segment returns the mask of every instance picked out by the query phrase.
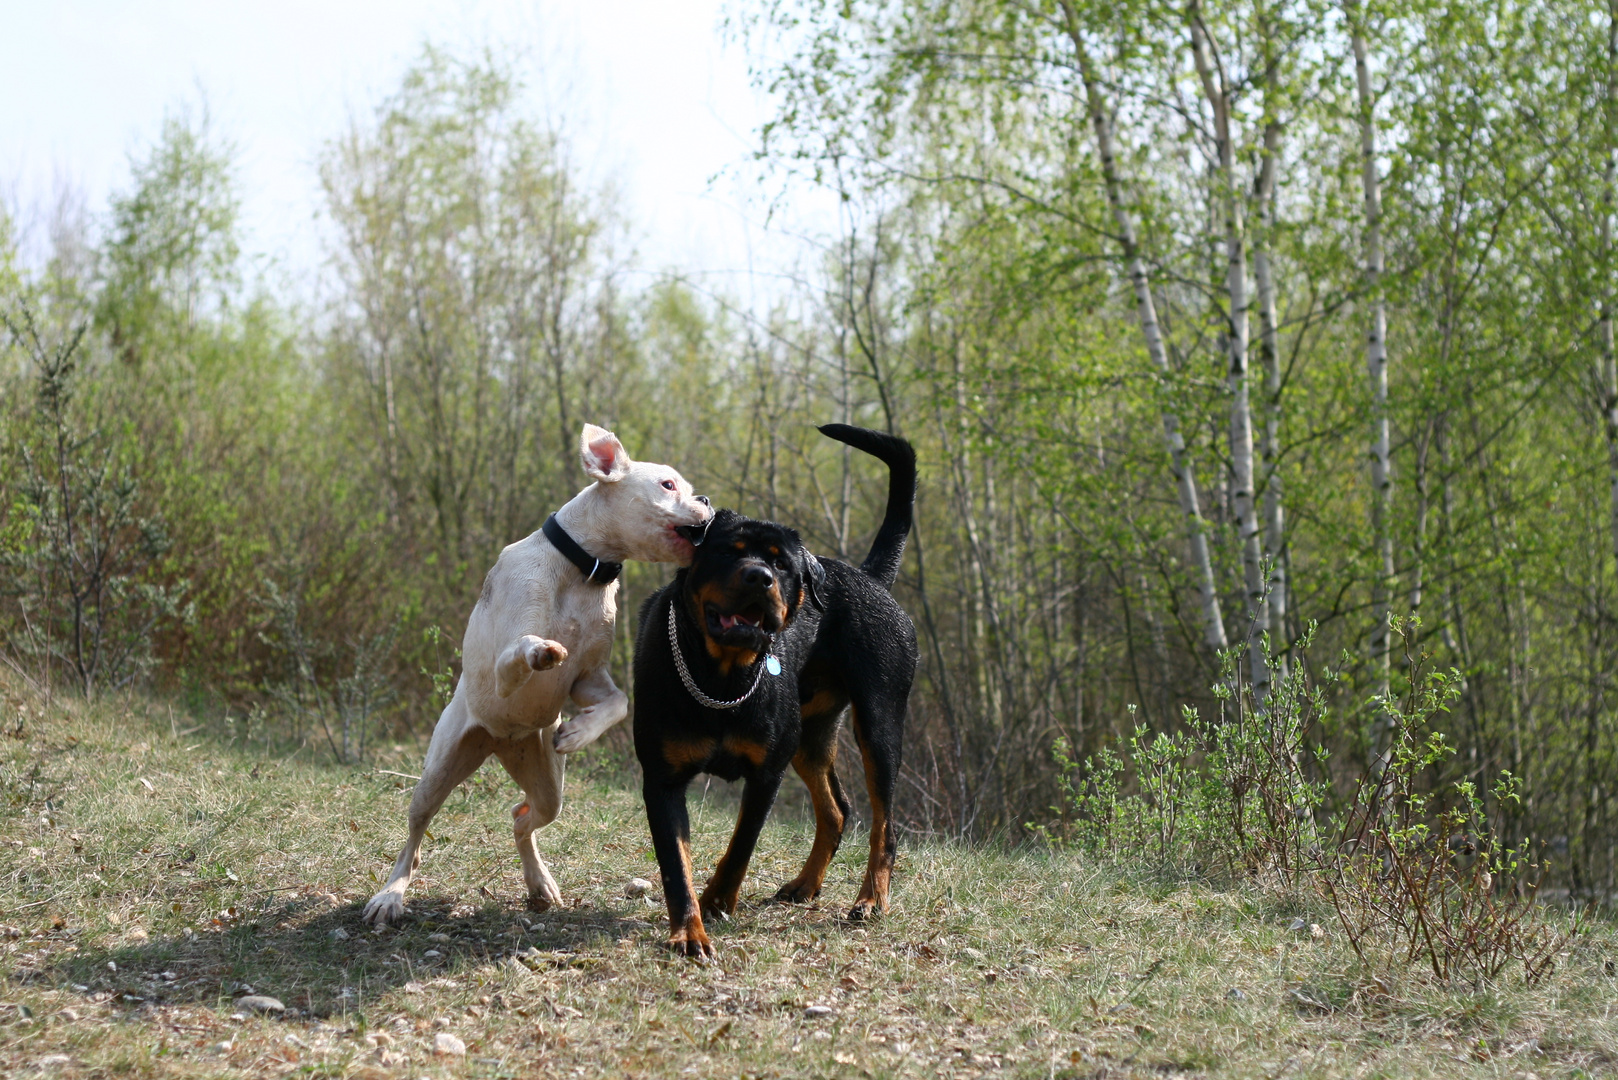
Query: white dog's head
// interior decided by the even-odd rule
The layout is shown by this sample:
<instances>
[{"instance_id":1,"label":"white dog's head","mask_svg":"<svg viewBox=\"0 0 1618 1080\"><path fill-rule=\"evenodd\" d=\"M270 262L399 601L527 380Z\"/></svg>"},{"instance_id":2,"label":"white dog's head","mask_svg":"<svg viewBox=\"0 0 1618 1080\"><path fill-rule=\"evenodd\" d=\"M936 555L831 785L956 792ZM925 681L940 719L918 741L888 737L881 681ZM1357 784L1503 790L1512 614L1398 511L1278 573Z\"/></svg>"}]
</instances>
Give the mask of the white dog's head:
<instances>
[{"instance_id":1,"label":"white dog's head","mask_svg":"<svg viewBox=\"0 0 1618 1080\"><path fill-rule=\"evenodd\" d=\"M691 485L671 466L632 461L615 434L595 425L585 424L581 433L580 450L584 471L593 480L600 507L593 515L597 528L609 532L622 558L689 565L695 550L691 541L676 531L682 527L703 526L714 514L707 498L695 495Z\"/></svg>"}]
</instances>

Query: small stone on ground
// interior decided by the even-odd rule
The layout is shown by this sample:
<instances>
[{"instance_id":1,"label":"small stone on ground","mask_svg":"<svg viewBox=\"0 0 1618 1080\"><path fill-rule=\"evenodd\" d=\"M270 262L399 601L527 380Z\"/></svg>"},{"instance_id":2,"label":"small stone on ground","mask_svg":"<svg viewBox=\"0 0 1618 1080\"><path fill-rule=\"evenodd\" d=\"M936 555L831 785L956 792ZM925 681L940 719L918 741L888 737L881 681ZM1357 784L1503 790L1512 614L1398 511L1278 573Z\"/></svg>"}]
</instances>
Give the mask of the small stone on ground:
<instances>
[{"instance_id":1,"label":"small stone on ground","mask_svg":"<svg viewBox=\"0 0 1618 1080\"><path fill-rule=\"evenodd\" d=\"M285 1012L285 1007L282 1002L275 998L263 995L247 995L236 1000L234 1004L238 1010L247 1011L263 1014Z\"/></svg>"},{"instance_id":2,"label":"small stone on ground","mask_svg":"<svg viewBox=\"0 0 1618 1080\"><path fill-rule=\"evenodd\" d=\"M443 1056L463 1056L467 1053L465 1044L458 1036L445 1032L439 1032L434 1039L434 1053Z\"/></svg>"}]
</instances>

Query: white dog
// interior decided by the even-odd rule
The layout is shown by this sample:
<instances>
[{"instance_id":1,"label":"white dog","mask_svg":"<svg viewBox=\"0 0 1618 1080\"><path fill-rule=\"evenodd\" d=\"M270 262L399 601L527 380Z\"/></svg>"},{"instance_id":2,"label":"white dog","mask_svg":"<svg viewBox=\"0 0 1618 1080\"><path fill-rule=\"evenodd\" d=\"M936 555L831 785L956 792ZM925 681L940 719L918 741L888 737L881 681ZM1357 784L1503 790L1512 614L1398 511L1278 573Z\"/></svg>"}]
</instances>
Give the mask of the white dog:
<instances>
[{"instance_id":1,"label":"white dog","mask_svg":"<svg viewBox=\"0 0 1618 1080\"><path fill-rule=\"evenodd\" d=\"M400 917L428 824L449 793L494 754L523 791L524 800L513 809L514 832L531 908L541 911L561 901L560 891L538 853L533 832L554 820L561 808L565 754L586 746L627 715L627 698L611 679L607 666L616 611L618 563L625 559L689 564L695 549L675 528L704 524L713 510L672 467L631 461L615 434L588 424L580 435L584 471L596 481L561 508L544 528L505 548L487 577L467 627L462 647L463 671L453 697L437 723L409 809L409 835L387 883L367 904L363 918L380 926ZM569 722L557 726L561 707L569 696L581 708Z\"/></svg>"}]
</instances>

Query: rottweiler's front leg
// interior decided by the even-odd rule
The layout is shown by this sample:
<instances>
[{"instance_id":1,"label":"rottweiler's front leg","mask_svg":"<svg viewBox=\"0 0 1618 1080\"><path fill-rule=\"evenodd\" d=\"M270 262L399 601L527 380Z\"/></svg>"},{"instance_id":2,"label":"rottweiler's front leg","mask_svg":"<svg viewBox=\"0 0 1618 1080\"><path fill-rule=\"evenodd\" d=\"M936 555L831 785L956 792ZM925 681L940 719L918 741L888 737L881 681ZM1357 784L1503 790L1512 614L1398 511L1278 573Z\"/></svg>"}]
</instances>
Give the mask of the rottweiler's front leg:
<instances>
[{"instance_id":1,"label":"rottweiler's front leg","mask_svg":"<svg viewBox=\"0 0 1618 1080\"><path fill-rule=\"evenodd\" d=\"M736 827L726 852L718 864L700 899L700 911L710 916L727 916L733 913L738 903L740 888L761 831L771 809L781 781L781 773L761 773L746 781Z\"/></svg>"},{"instance_id":2,"label":"rottweiler's front leg","mask_svg":"<svg viewBox=\"0 0 1618 1080\"><path fill-rule=\"evenodd\" d=\"M669 945L679 954L702 961L711 960L716 954L703 926L694 891L689 841L689 824L685 794L687 781L673 782L648 776L643 786L643 795L655 852L659 865L671 926Z\"/></svg>"}]
</instances>

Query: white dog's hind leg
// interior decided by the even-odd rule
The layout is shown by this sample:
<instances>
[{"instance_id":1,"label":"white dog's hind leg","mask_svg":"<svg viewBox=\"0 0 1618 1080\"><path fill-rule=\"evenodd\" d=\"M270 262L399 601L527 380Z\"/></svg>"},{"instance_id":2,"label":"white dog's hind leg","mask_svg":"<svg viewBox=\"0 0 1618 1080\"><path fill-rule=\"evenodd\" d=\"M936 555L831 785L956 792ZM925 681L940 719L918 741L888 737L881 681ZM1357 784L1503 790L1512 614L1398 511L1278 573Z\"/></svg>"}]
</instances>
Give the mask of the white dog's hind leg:
<instances>
[{"instance_id":1,"label":"white dog's hind leg","mask_svg":"<svg viewBox=\"0 0 1618 1080\"><path fill-rule=\"evenodd\" d=\"M535 832L555 819L561 809L566 760L550 746L545 731L521 739L496 744L495 751L504 767L524 792L525 800L513 808L513 829L528 895L528 907L541 912L561 902L563 896L538 852Z\"/></svg>"},{"instance_id":2,"label":"white dog's hind leg","mask_svg":"<svg viewBox=\"0 0 1618 1080\"><path fill-rule=\"evenodd\" d=\"M530 634L522 636L503 651L495 662L497 695L503 698L508 697L526 682L535 671L543 671L559 666L567 659L568 649L561 643Z\"/></svg>"},{"instance_id":3,"label":"white dog's hind leg","mask_svg":"<svg viewBox=\"0 0 1618 1080\"><path fill-rule=\"evenodd\" d=\"M592 743L613 726L623 720L628 711L628 698L614 683L605 667L589 673L574 683L571 694L573 701L584 707L570 720L558 726L554 741L555 748L562 754L571 753Z\"/></svg>"},{"instance_id":4,"label":"white dog's hind leg","mask_svg":"<svg viewBox=\"0 0 1618 1080\"><path fill-rule=\"evenodd\" d=\"M404 896L420 860L420 848L429 822L455 787L477 770L494 748L494 740L483 728L469 723L463 701L453 700L435 730L421 777L413 792L408 814L409 828L408 837L387 883L368 903L363 912L364 920L380 927L396 920L404 913Z\"/></svg>"}]
</instances>

